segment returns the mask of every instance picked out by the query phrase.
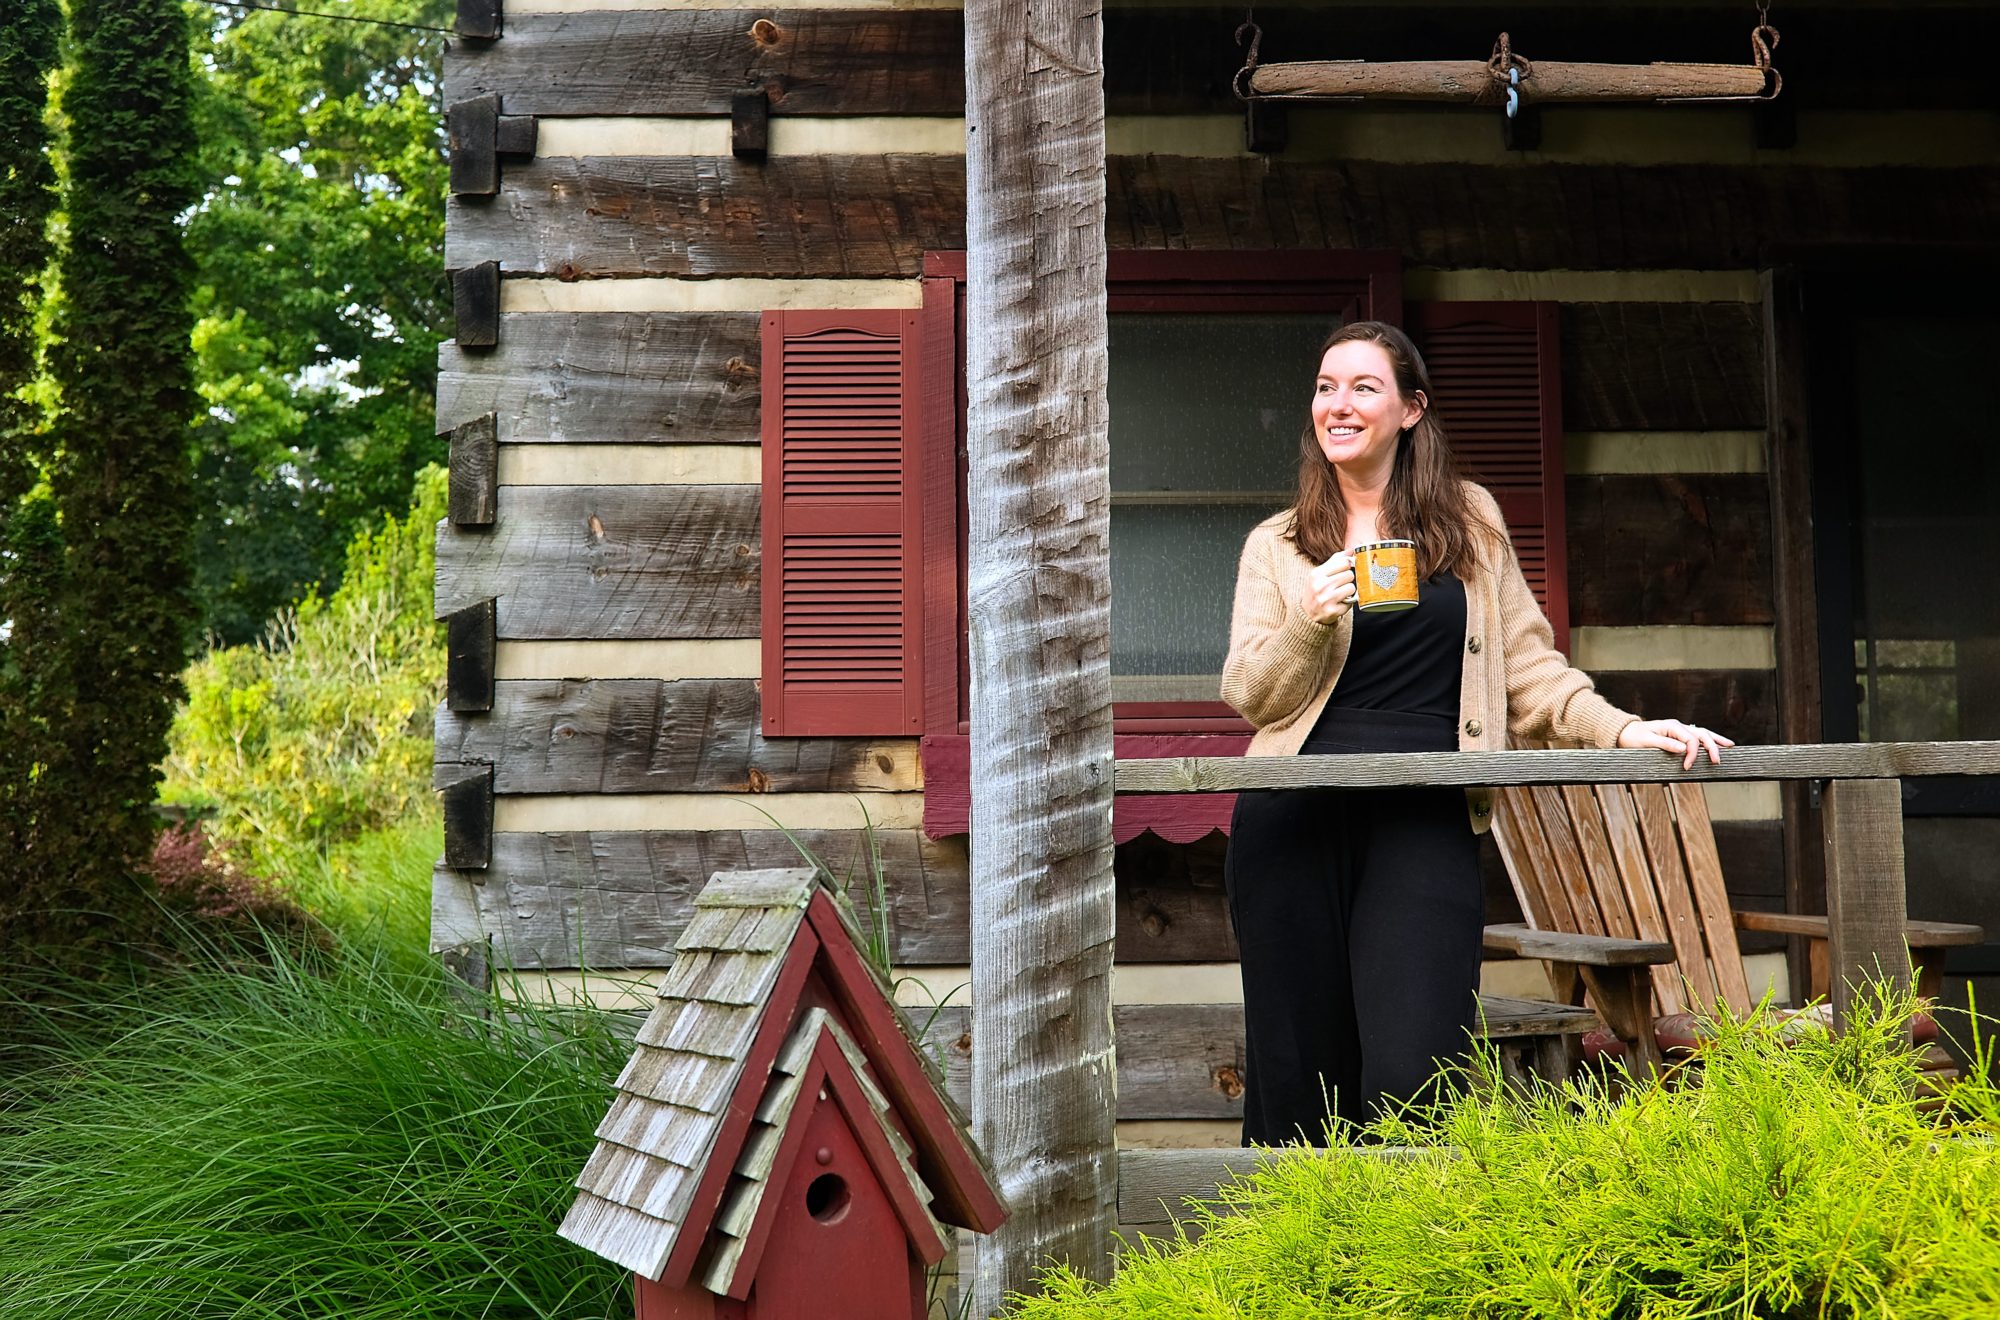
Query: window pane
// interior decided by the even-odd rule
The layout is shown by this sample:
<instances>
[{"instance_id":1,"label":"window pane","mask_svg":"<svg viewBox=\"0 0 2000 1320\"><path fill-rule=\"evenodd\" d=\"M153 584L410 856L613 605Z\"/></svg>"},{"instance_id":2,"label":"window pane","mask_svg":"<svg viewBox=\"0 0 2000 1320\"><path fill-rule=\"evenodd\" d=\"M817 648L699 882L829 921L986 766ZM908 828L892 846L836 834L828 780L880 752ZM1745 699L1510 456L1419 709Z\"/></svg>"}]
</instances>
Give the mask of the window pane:
<instances>
[{"instance_id":1,"label":"window pane","mask_svg":"<svg viewBox=\"0 0 2000 1320\"><path fill-rule=\"evenodd\" d=\"M1111 316L1109 384L1112 509L1112 664L1115 696L1121 700L1213 700L1224 655L1239 551L1252 525L1288 503L1295 479L1299 432L1306 422L1319 345L1338 323L1330 315L1260 314L1119 313Z\"/></svg>"},{"instance_id":2,"label":"window pane","mask_svg":"<svg viewBox=\"0 0 2000 1320\"><path fill-rule=\"evenodd\" d=\"M1276 509L1264 506L1114 506L1111 519L1112 651L1114 675L1219 675L1226 653L1238 555L1250 528ZM1199 697L1182 690L1189 685L1118 685L1121 700L1216 700L1212 681Z\"/></svg>"},{"instance_id":3,"label":"window pane","mask_svg":"<svg viewBox=\"0 0 2000 1320\"><path fill-rule=\"evenodd\" d=\"M1114 492L1291 490L1296 469L1298 436L1306 421L1317 363L1316 349L1337 323L1327 315L1189 314L1118 313L1109 318L1109 382L1111 485Z\"/></svg>"}]
</instances>

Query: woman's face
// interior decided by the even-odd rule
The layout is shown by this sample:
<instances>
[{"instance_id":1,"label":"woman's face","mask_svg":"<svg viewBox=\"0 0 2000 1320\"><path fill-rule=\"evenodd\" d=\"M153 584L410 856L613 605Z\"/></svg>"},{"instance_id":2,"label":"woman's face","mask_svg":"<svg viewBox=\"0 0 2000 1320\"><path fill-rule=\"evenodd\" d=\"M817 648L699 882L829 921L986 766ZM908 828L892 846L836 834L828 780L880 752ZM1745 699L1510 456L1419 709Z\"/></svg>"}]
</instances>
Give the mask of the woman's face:
<instances>
[{"instance_id":1,"label":"woman's face","mask_svg":"<svg viewBox=\"0 0 2000 1320\"><path fill-rule=\"evenodd\" d=\"M1324 354L1316 381L1311 412L1318 443L1328 461L1356 477L1384 477L1393 466L1398 434L1421 418L1426 404L1421 394L1406 400L1398 391L1393 366L1386 350L1373 341L1355 340L1335 344Z\"/></svg>"}]
</instances>

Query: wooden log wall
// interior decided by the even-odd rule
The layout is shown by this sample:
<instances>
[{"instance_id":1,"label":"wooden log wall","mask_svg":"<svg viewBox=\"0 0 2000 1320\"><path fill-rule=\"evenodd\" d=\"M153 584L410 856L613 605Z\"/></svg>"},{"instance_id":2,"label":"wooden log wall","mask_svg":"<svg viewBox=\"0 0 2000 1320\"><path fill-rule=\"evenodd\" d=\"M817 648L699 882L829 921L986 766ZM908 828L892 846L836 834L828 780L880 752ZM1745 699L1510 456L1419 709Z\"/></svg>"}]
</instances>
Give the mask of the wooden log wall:
<instances>
[{"instance_id":1,"label":"wooden log wall","mask_svg":"<svg viewBox=\"0 0 2000 1320\"><path fill-rule=\"evenodd\" d=\"M759 311L774 307L917 306L923 253L963 245L962 19L953 8L857 3L829 9L695 9L622 0L599 13L520 0L497 41L456 43L447 61L446 101L498 94L505 115L536 120L535 153L499 156L497 194L451 200L447 262L460 275L462 335L440 351L439 430L469 427L463 509L491 508L491 522L439 528L439 617L492 605L493 654L468 667L492 692L437 713L437 759L459 833L435 879L434 938L440 947L492 939L520 968L660 968L697 888L714 869L789 863L803 847L854 882L865 913L871 848L881 855L893 955L946 981L967 959L965 841L920 836L922 769L912 739L765 740L757 730ZM1141 5L1107 11L1110 245L1130 249L1390 248L1404 255L1406 299L1541 298L1561 302L1573 649L1611 699L1641 712L1696 717L1750 743L1779 736L1760 268L1800 245L1967 246L2000 231L2000 154L1990 130L1990 89L1970 58L2000 36L2000 14L1969 7L1790 6L1779 56L1797 145L1758 148L1748 106L1547 110L1540 152L1508 152L1492 115L1458 110L1292 107L1284 152L1250 155L1228 86L1241 10ZM1227 1140L1229 1106L1214 1076L1175 1073L1228 1051L1230 939L1220 885L1221 839L1176 846L1144 835L1121 847L1118 952L1125 998L1202 999L1200 1010L1120 1009L1130 1075L1148 1079L1131 1118L1191 1139ZM1258 10L1266 59L1483 57L1500 20L1529 58L1741 60L1749 10L1722 5L1656 10L1466 4L1410 10L1390 5ZM1732 785L1711 797L1731 891L1745 906L1781 906L1783 873L1776 791ZM731 156L731 97L748 87L766 92L772 116L766 157ZM1511 917L1505 879L1488 860L1493 916ZM491 416L498 461L474 452ZM1891 39L1921 11L1922 42ZM1139 1029L1151 1011L1174 1030Z\"/></svg>"}]
</instances>

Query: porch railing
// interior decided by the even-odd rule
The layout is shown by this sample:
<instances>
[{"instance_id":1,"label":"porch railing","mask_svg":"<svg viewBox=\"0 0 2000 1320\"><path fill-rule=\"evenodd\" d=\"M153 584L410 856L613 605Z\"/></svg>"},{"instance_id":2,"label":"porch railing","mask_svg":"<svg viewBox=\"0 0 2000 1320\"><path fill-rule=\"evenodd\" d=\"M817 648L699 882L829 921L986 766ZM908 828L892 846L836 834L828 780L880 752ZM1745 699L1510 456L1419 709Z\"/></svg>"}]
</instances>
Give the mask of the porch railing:
<instances>
[{"instance_id":1,"label":"porch railing","mask_svg":"<svg viewBox=\"0 0 2000 1320\"><path fill-rule=\"evenodd\" d=\"M1720 765L1683 770L1677 760L1655 750L1537 750L1458 753L1395 753L1324 756L1173 758L1116 761L1113 786L1120 794L1205 793L1260 789L1323 787L1358 788L1655 782L1819 781L1822 785L1825 873L1835 1022L1843 1024L1860 985L1879 978L1907 988L1912 971L1904 935L1907 897L1903 841L1901 780L1908 777L2000 774L2000 741L1925 743L1817 744L1736 747L1724 752Z\"/></svg>"}]
</instances>

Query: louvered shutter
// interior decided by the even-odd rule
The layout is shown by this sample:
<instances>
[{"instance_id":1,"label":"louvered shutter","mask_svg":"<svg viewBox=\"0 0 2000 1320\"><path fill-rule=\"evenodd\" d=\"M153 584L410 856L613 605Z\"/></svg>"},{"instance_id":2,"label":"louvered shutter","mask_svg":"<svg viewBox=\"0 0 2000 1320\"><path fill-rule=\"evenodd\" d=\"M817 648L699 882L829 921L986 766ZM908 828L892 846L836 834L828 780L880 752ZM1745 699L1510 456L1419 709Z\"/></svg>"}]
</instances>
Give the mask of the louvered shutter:
<instances>
[{"instance_id":1,"label":"louvered shutter","mask_svg":"<svg viewBox=\"0 0 2000 1320\"><path fill-rule=\"evenodd\" d=\"M1558 649L1569 651L1558 314L1556 304L1527 302L1434 302L1409 305L1408 329L1424 356L1435 397L1433 401L1466 474L1492 492L1501 507L1526 578L1553 624Z\"/></svg>"},{"instance_id":2,"label":"louvered shutter","mask_svg":"<svg viewBox=\"0 0 2000 1320\"><path fill-rule=\"evenodd\" d=\"M762 715L767 736L917 735L922 725L920 404L918 314L915 310L768 311L762 327Z\"/></svg>"}]
</instances>

